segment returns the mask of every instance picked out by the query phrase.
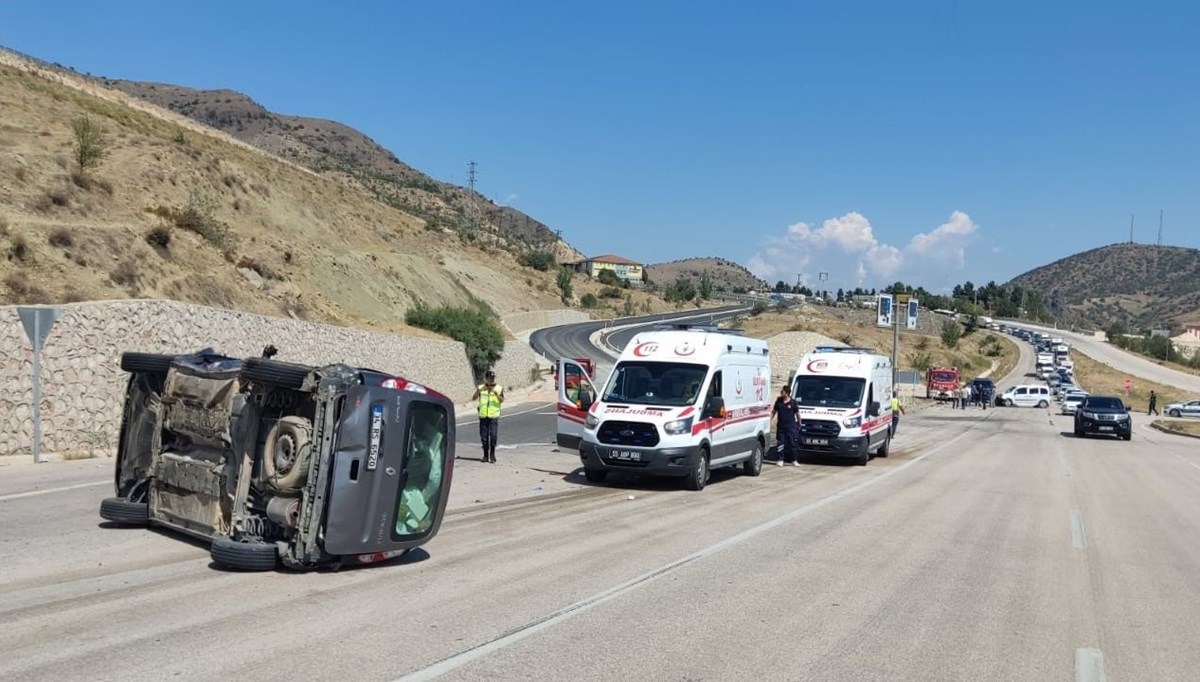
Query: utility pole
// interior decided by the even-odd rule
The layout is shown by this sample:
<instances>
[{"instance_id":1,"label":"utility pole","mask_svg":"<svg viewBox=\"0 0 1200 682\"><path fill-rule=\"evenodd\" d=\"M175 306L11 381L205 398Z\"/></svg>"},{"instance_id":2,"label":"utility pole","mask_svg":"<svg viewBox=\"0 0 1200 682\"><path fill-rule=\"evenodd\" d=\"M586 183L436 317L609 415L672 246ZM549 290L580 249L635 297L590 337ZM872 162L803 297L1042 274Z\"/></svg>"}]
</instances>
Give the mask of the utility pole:
<instances>
[{"instance_id":1,"label":"utility pole","mask_svg":"<svg viewBox=\"0 0 1200 682\"><path fill-rule=\"evenodd\" d=\"M1160 217L1158 235L1157 245L1162 246L1163 217L1164 211L1160 208Z\"/></svg>"},{"instance_id":2,"label":"utility pole","mask_svg":"<svg viewBox=\"0 0 1200 682\"><path fill-rule=\"evenodd\" d=\"M477 163L473 161L469 161L468 166L468 185L471 191L475 192L477 173Z\"/></svg>"},{"instance_id":3,"label":"utility pole","mask_svg":"<svg viewBox=\"0 0 1200 682\"><path fill-rule=\"evenodd\" d=\"M1135 215L1131 214L1130 230L1130 234L1129 243L1132 244L1134 243L1133 235L1134 231L1134 219Z\"/></svg>"}]
</instances>

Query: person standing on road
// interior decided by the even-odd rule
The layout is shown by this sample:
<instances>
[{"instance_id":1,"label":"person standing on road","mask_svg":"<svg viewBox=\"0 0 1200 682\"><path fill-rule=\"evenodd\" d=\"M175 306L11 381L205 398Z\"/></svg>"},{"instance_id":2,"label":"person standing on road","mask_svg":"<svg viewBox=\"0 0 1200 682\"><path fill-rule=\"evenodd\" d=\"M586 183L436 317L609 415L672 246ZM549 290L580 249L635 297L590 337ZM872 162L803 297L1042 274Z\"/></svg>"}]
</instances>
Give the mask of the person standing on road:
<instances>
[{"instance_id":1,"label":"person standing on road","mask_svg":"<svg viewBox=\"0 0 1200 682\"><path fill-rule=\"evenodd\" d=\"M972 387L968 384L964 384L962 390L961 409L965 410L972 399Z\"/></svg>"},{"instance_id":2,"label":"person standing on road","mask_svg":"<svg viewBox=\"0 0 1200 682\"><path fill-rule=\"evenodd\" d=\"M503 387L496 384L496 376L494 370L487 370L484 383L478 386L471 398L472 401L477 401L480 434L483 453L482 462L496 463L495 451L498 440L498 430L501 408L504 398Z\"/></svg>"},{"instance_id":3,"label":"person standing on road","mask_svg":"<svg viewBox=\"0 0 1200 682\"><path fill-rule=\"evenodd\" d=\"M1152 415L1158 416L1159 412L1157 408L1157 396L1155 391L1151 390L1149 397L1148 415L1154 414Z\"/></svg>"},{"instance_id":4,"label":"person standing on road","mask_svg":"<svg viewBox=\"0 0 1200 682\"><path fill-rule=\"evenodd\" d=\"M894 437L896 433L900 416L906 413L901 403L898 390L894 390L891 400L891 411L892 415L891 430L891 436Z\"/></svg>"},{"instance_id":5,"label":"person standing on road","mask_svg":"<svg viewBox=\"0 0 1200 682\"><path fill-rule=\"evenodd\" d=\"M961 385L956 384L952 390L950 391L952 400L952 409L959 409L960 405L961 397Z\"/></svg>"},{"instance_id":6,"label":"person standing on road","mask_svg":"<svg viewBox=\"0 0 1200 682\"><path fill-rule=\"evenodd\" d=\"M783 466L786 460L791 462L796 466L800 466L799 457L799 428L798 403L792 398L790 386L784 385L773 407L772 412L776 419L776 440L781 446L776 462L777 466Z\"/></svg>"}]
</instances>

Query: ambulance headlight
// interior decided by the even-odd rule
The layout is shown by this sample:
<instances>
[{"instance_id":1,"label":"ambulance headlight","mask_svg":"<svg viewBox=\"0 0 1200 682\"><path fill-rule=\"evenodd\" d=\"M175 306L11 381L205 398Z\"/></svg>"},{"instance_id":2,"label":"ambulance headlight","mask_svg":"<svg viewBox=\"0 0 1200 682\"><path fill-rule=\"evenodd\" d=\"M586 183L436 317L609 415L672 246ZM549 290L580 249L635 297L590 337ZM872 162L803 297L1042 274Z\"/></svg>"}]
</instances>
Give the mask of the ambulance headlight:
<instances>
[{"instance_id":1,"label":"ambulance headlight","mask_svg":"<svg viewBox=\"0 0 1200 682\"><path fill-rule=\"evenodd\" d=\"M663 429L667 435L680 435L690 433L693 423L693 417L672 421L664 424Z\"/></svg>"},{"instance_id":2,"label":"ambulance headlight","mask_svg":"<svg viewBox=\"0 0 1200 682\"><path fill-rule=\"evenodd\" d=\"M585 425L587 429L592 429L596 428L599 424L599 418L594 415L589 413L586 417L585 421Z\"/></svg>"},{"instance_id":3,"label":"ambulance headlight","mask_svg":"<svg viewBox=\"0 0 1200 682\"><path fill-rule=\"evenodd\" d=\"M860 426L862 422L861 416L857 417L848 418L842 421L843 426L850 428L854 428Z\"/></svg>"}]
</instances>

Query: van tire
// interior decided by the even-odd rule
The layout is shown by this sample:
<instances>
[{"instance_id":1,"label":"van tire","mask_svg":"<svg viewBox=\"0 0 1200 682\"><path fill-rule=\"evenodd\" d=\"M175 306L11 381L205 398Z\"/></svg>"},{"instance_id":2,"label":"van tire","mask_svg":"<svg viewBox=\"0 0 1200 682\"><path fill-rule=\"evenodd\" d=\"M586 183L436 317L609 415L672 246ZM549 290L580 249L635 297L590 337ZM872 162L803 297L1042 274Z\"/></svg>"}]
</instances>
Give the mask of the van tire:
<instances>
[{"instance_id":1,"label":"van tire","mask_svg":"<svg viewBox=\"0 0 1200 682\"><path fill-rule=\"evenodd\" d=\"M299 390L303 388L304 381L312 370L309 366L260 358L248 358L244 361L241 373L241 378L248 381L264 383L287 389Z\"/></svg>"},{"instance_id":2,"label":"van tire","mask_svg":"<svg viewBox=\"0 0 1200 682\"><path fill-rule=\"evenodd\" d=\"M1044 409L1048 407L1048 401L1047 401L1043 399L1038 403L1038 407L1042 409Z\"/></svg>"},{"instance_id":3,"label":"van tire","mask_svg":"<svg viewBox=\"0 0 1200 682\"><path fill-rule=\"evenodd\" d=\"M278 552L274 544L253 541L241 542L228 537L219 537L213 540L210 550L210 555L214 563L225 568L246 571L263 571L274 570L277 564Z\"/></svg>"},{"instance_id":4,"label":"van tire","mask_svg":"<svg viewBox=\"0 0 1200 682\"><path fill-rule=\"evenodd\" d=\"M876 455L882 458L887 458L889 454L890 448L891 435L890 434L886 437L882 446L877 450Z\"/></svg>"},{"instance_id":5,"label":"van tire","mask_svg":"<svg viewBox=\"0 0 1200 682\"><path fill-rule=\"evenodd\" d=\"M687 490L694 491L700 491L704 489L709 477L709 452L706 446L702 446L697 456L697 462L693 464L684 481L684 485Z\"/></svg>"},{"instance_id":6,"label":"van tire","mask_svg":"<svg viewBox=\"0 0 1200 682\"><path fill-rule=\"evenodd\" d=\"M757 440L750 458L743 463L743 471L745 475L755 477L761 474L764 456L764 448L762 440Z\"/></svg>"},{"instance_id":7,"label":"van tire","mask_svg":"<svg viewBox=\"0 0 1200 682\"><path fill-rule=\"evenodd\" d=\"M147 502L133 502L118 498L107 498L101 501L100 512L101 518L114 524L136 526L147 526L149 515Z\"/></svg>"},{"instance_id":8,"label":"van tire","mask_svg":"<svg viewBox=\"0 0 1200 682\"><path fill-rule=\"evenodd\" d=\"M175 356L170 355L138 352L124 352L121 357L120 366L123 371L133 373L167 373Z\"/></svg>"},{"instance_id":9,"label":"van tire","mask_svg":"<svg viewBox=\"0 0 1200 682\"><path fill-rule=\"evenodd\" d=\"M585 477L588 482L595 483L602 483L606 481L608 475L608 471L600 469L585 468Z\"/></svg>"},{"instance_id":10,"label":"van tire","mask_svg":"<svg viewBox=\"0 0 1200 682\"><path fill-rule=\"evenodd\" d=\"M854 459L856 466L867 466L871 458L870 447L864 447L863 451L858 458Z\"/></svg>"},{"instance_id":11,"label":"van tire","mask_svg":"<svg viewBox=\"0 0 1200 682\"><path fill-rule=\"evenodd\" d=\"M1010 399L1005 399L1003 403L1005 407L1013 407L1013 401Z\"/></svg>"}]
</instances>

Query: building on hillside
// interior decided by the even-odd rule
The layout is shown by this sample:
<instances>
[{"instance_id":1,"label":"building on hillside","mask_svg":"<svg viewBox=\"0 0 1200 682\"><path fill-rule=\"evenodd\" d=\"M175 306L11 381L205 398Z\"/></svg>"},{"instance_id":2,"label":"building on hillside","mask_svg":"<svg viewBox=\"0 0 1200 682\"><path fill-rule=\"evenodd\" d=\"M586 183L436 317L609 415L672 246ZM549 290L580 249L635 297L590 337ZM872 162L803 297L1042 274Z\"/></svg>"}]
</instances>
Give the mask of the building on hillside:
<instances>
[{"instance_id":1,"label":"building on hillside","mask_svg":"<svg viewBox=\"0 0 1200 682\"><path fill-rule=\"evenodd\" d=\"M1186 324L1183 333L1173 338L1172 341L1179 352L1188 357L1191 357L1200 351L1200 323L1195 324Z\"/></svg>"},{"instance_id":2,"label":"building on hillside","mask_svg":"<svg viewBox=\"0 0 1200 682\"><path fill-rule=\"evenodd\" d=\"M587 259L573 264L576 271L593 278L599 277L600 273L605 270L612 271L618 279L632 283L642 283L644 270L643 264L619 256L608 254Z\"/></svg>"}]
</instances>

